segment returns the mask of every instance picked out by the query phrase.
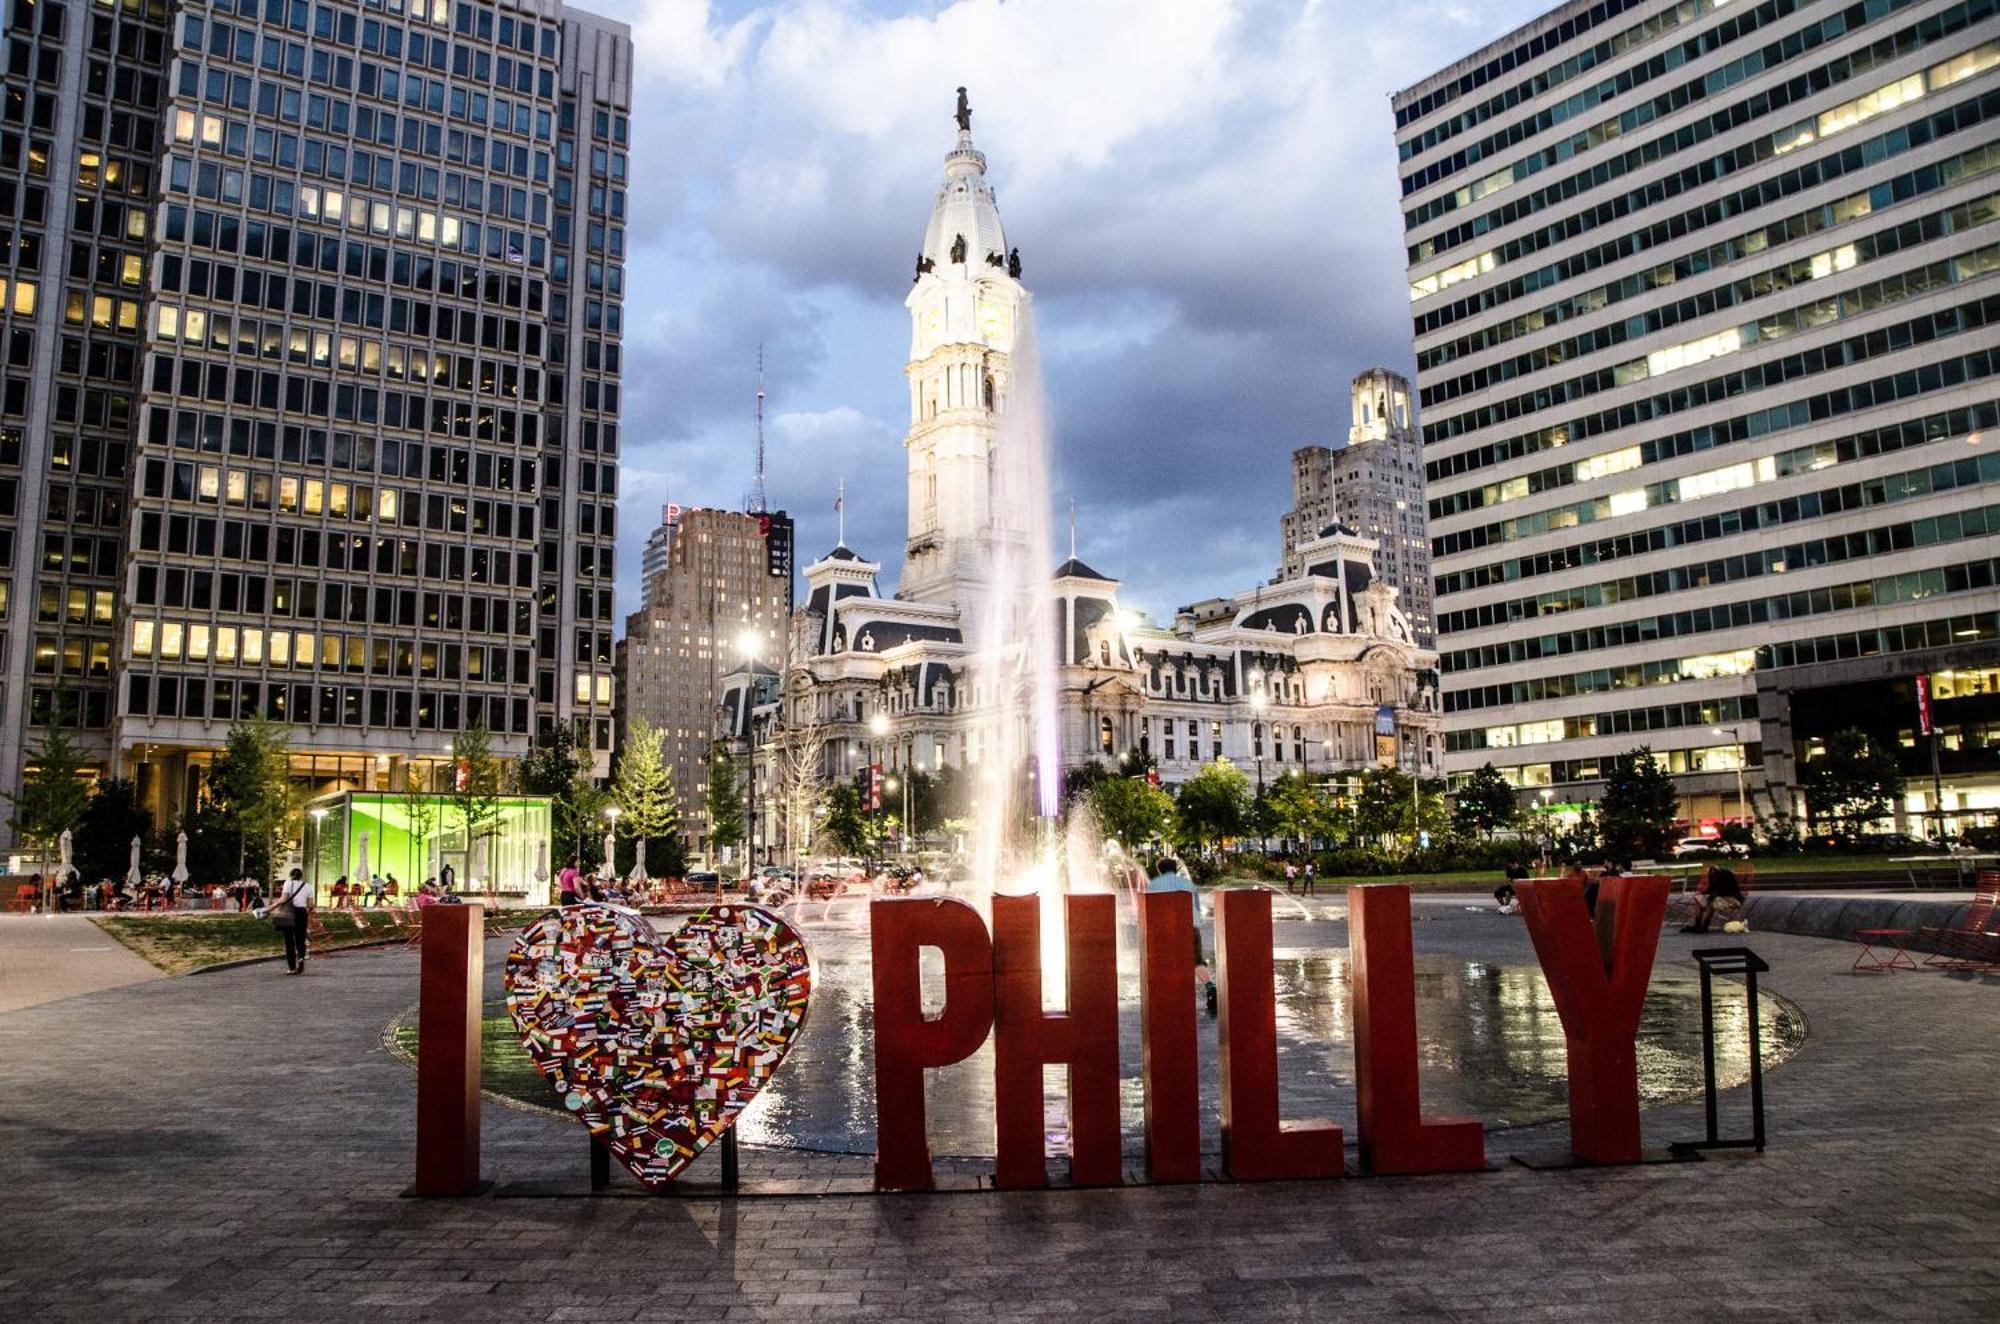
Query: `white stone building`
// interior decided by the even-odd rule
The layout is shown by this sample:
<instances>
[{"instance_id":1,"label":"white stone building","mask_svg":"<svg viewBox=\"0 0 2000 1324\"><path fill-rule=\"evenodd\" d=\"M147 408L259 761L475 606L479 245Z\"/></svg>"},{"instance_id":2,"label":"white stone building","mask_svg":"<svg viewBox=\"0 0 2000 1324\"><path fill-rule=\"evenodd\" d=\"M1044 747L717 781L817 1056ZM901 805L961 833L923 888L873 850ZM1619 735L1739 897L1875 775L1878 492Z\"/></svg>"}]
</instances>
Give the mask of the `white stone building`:
<instances>
[{"instance_id":1,"label":"white stone building","mask_svg":"<svg viewBox=\"0 0 2000 1324\"><path fill-rule=\"evenodd\" d=\"M806 568L807 594L792 620L788 663L780 685L763 684L751 708L758 750L758 837L767 854L783 848L773 770L800 741L823 742L823 770L828 779L849 778L874 763L888 770L991 767L991 690L1005 678L981 673L979 640L998 550L1028 536L1009 490L1023 468L1006 452L1016 339L1030 300L963 113L906 302L911 314L908 534L898 594L886 598L877 587L882 565L841 544ZM1064 768L1141 749L1156 759L1164 783L1185 781L1204 762L1225 757L1270 778L1297 767L1320 773L1390 764L1439 776L1442 749L1435 654L1416 645L1395 595L1371 570L1375 542L1335 523L1300 542L1297 575L1183 608L1170 625L1154 625L1119 607L1117 582L1072 557L1052 572ZM746 736L742 673L727 680L721 710L739 742Z\"/></svg>"}]
</instances>

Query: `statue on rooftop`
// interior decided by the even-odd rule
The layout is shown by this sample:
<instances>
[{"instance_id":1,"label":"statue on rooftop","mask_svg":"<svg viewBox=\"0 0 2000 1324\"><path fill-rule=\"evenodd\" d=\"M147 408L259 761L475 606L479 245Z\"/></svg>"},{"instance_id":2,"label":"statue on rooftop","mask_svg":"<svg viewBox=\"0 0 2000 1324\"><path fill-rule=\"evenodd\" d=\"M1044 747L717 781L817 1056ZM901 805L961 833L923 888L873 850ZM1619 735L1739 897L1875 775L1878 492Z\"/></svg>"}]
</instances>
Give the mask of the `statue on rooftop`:
<instances>
[{"instance_id":1,"label":"statue on rooftop","mask_svg":"<svg viewBox=\"0 0 2000 1324\"><path fill-rule=\"evenodd\" d=\"M958 126L961 131L969 132L972 114L968 99L967 89L962 86L957 88L957 100L955 118Z\"/></svg>"}]
</instances>

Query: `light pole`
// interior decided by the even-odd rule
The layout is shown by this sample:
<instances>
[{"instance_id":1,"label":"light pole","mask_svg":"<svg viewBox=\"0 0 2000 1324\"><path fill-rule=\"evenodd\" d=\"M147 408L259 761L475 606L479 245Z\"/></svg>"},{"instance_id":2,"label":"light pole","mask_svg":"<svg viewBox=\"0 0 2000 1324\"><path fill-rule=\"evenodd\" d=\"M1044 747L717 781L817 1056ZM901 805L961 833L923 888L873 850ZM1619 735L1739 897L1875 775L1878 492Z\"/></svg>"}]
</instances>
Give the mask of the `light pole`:
<instances>
[{"instance_id":1,"label":"light pole","mask_svg":"<svg viewBox=\"0 0 2000 1324\"><path fill-rule=\"evenodd\" d=\"M744 708L747 758L746 779L746 813L745 836L746 862L743 876L747 884L755 872L757 825L756 811L757 741L755 721L756 676L755 667L761 644L761 634L753 628L747 628L738 635L738 647L745 661L747 678L745 692Z\"/></svg>"},{"instance_id":2,"label":"light pole","mask_svg":"<svg viewBox=\"0 0 2000 1324\"><path fill-rule=\"evenodd\" d=\"M1263 750L1266 733L1264 719L1269 700L1260 678L1251 694L1251 704L1253 712L1253 758L1256 766L1258 823L1260 830L1260 852L1268 856L1268 838L1264 831L1264 809Z\"/></svg>"},{"instance_id":3,"label":"light pole","mask_svg":"<svg viewBox=\"0 0 2000 1324\"><path fill-rule=\"evenodd\" d=\"M892 775L886 776L884 789L893 794L902 789L904 811L898 838L898 855L907 853L908 813L908 781L907 776Z\"/></svg>"}]
</instances>

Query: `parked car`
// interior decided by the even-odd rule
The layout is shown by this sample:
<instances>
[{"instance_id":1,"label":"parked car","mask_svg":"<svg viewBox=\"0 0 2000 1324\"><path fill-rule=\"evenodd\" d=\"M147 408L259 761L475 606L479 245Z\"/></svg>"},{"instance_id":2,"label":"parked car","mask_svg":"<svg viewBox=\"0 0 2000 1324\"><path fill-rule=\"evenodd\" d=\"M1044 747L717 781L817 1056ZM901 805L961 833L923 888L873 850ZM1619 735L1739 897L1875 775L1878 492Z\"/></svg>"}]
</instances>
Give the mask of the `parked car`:
<instances>
[{"instance_id":1,"label":"parked car","mask_svg":"<svg viewBox=\"0 0 2000 1324\"><path fill-rule=\"evenodd\" d=\"M1725 842L1717 838L1695 836L1681 839L1674 847L1672 853L1675 859L1725 858L1748 854L1747 848Z\"/></svg>"},{"instance_id":2,"label":"parked car","mask_svg":"<svg viewBox=\"0 0 2000 1324\"><path fill-rule=\"evenodd\" d=\"M710 870L692 870L685 875L685 883L688 889L697 893L709 892L720 897L722 889L722 881L719 874Z\"/></svg>"}]
</instances>

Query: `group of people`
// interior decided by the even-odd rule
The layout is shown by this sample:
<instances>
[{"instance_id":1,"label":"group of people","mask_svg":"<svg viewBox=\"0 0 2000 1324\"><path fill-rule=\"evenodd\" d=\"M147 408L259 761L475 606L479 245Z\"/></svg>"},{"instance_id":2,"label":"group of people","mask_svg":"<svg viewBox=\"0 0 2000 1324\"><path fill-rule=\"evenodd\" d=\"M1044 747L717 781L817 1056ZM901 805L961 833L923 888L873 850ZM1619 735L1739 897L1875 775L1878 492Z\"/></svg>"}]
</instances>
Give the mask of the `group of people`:
<instances>
[{"instance_id":1,"label":"group of people","mask_svg":"<svg viewBox=\"0 0 2000 1324\"><path fill-rule=\"evenodd\" d=\"M1302 866L1293 860L1287 859L1284 866L1287 891L1304 895L1315 895L1317 879L1317 865L1315 860L1309 857Z\"/></svg>"},{"instance_id":2,"label":"group of people","mask_svg":"<svg viewBox=\"0 0 2000 1324\"><path fill-rule=\"evenodd\" d=\"M1733 869L1721 864L1710 864L1697 884L1692 895L1693 913L1689 923L1680 928L1682 933L1707 933L1718 915L1726 921L1741 914L1744 901L1741 883ZM1623 868L1608 858L1595 870L1572 865L1564 872L1565 879L1581 879L1584 884L1584 900L1589 914L1595 918L1600 885L1604 879L1623 877ZM1515 884L1531 877L1526 862L1516 861L1506 866L1504 882L1492 893L1501 914L1520 914L1520 900Z\"/></svg>"},{"instance_id":3,"label":"group of people","mask_svg":"<svg viewBox=\"0 0 2000 1324\"><path fill-rule=\"evenodd\" d=\"M358 879L351 883L345 874L338 878L330 887L330 895L334 909L357 909L395 904L400 895L401 886L393 873L385 875L375 872L365 883Z\"/></svg>"},{"instance_id":4,"label":"group of people","mask_svg":"<svg viewBox=\"0 0 2000 1324\"><path fill-rule=\"evenodd\" d=\"M200 884L156 877L135 884L128 878L88 884L73 873L46 888L45 904L56 913L103 912L146 912L184 909L237 910L246 912L262 902L262 885L247 876L229 883ZM25 879L24 894L36 898L34 905L44 904L45 878L39 873Z\"/></svg>"}]
</instances>

